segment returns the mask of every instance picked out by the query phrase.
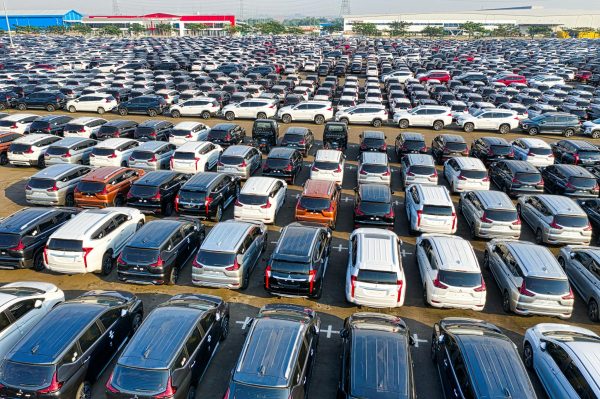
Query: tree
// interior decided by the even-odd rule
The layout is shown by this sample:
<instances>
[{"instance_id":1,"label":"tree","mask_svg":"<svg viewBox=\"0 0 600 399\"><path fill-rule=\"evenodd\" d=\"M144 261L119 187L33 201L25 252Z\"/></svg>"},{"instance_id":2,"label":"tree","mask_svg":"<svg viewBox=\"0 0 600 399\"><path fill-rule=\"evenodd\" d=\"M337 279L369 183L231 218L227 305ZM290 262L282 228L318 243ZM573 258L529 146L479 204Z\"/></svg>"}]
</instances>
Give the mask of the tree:
<instances>
[{"instance_id":1,"label":"tree","mask_svg":"<svg viewBox=\"0 0 600 399\"><path fill-rule=\"evenodd\" d=\"M236 33L240 32L240 31L237 26L229 25L226 28L226 32L227 30L228 34L233 35L238 34Z\"/></svg>"},{"instance_id":2,"label":"tree","mask_svg":"<svg viewBox=\"0 0 600 399\"><path fill-rule=\"evenodd\" d=\"M17 33L24 34L36 34L40 33L41 29L41 28L33 26L25 25L20 25L15 28L15 32Z\"/></svg>"},{"instance_id":3,"label":"tree","mask_svg":"<svg viewBox=\"0 0 600 399\"><path fill-rule=\"evenodd\" d=\"M368 36L376 36L381 35L381 33L377 28L377 26L373 23L367 23L357 22L359 23L354 23L352 28L353 32L359 35Z\"/></svg>"},{"instance_id":4,"label":"tree","mask_svg":"<svg viewBox=\"0 0 600 399\"><path fill-rule=\"evenodd\" d=\"M336 20L331 22L326 25L324 25L322 29L330 34L334 32L342 32L344 28L343 21L341 20Z\"/></svg>"},{"instance_id":5,"label":"tree","mask_svg":"<svg viewBox=\"0 0 600 399\"><path fill-rule=\"evenodd\" d=\"M173 29L173 27L171 24L167 23L158 23L157 25L156 23L155 29L159 34L164 35L168 35L170 36Z\"/></svg>"},{"instance_id":6,"label":"tree","mask_svg":"<svg viewBox=\"0 0 600 399\"><path fill-rule=\"evenodd\" d=\"M390 23L390 36L404 36L407 32L407 28L411 24L405 21L394 21Z\"/></svg>"},{"instance_id":7,"label":"tree","mask_svg":"<svg viewBox=\"0 0 600 399\"><path fill-rule=\"evenodd\" d=\"M300 28L295 26L291 26L286 28L286 33L293 35L300 35L304 34L304 31Z\"/></svg>"},{"instance_id":8,"label":"tree","mask_svg":"<svg viewBox=\"0 0 600 399\"><path fill-rule=\"evenodd\" d=\"M272 20L256 24L255 27L261 34L282 34L286 32L286 27L278 21Z\"/></svg>"},{"instance_id":9,"label":"tree","mask_svg":"<svg viewBox=\"0 0 600 399\"><path fill-rule=\"evenodd\" d=\"M444 28L440 26L426 26L421 32L424 36L433 37L439 36L443 36L445 33Z\"/></svg>"},{"instance_id":10,"label":"tree","mask_svg":"<svg viewBox=\"0 0 600 399\"><path fill-rule=\"evenodd\" d=\"M200 23L194 23L186 25L189 30L195 35L197 35L199 32L207 30L209 28L208 25Z\"/></svg>"},{"instance_id":11,"label":"tree","mask_svg":"<svg viewBox=\"0 0 600 399\"><path fill-rule=\"evenodd\" d=\"M502 25L498 25L496 29L495 29L490 33L494 36L501 37L512 37L519 36L520 32L517 26L516 25L508 24L500 24Z\"/></svg>"},{"instance_id":12,"label":"tree","mask_svg":"<svg viewBox=\"0 0 600 399\"><path fill-rule=\"evenodd\" d=\"M470 21L466 21L466 22L460 25L460 29L467 33L467 34L470 39L473 35L477 34L481 34L485 32L485 29L481 23L477 23Z\"/></svg>"},{"instance_id":13,"label":"tree","mask_svg":"<svg viewBox=\"0 0 600 399\"><path fill-rule=\"evenodd\" d=\"M82 34L84 35L89 34L92 32L92 28L89 25L85 24L76 24L71 27L71 30L76 33Z\"/></svg>"},{"instance_id":14,"label":"tree","mask_svg":"<svg viewBox=\"0 0 600 399\"><path fill-rule=\"evenodd\" d=\"M56 25L54 26L50 26L45 29L48 34L65 34L67 30L68 29L64 26L60 25Z\"/></svg>"},{"instance_id":15,"label":"tree","mask_svg":"<svg viewBox=\"0 0 600 399\"><path fill-rule=\"evenodd\" d=\"M129 32L135 35L145 34L147 29L146 28L145 26L141 24L135 23L136 24L132 24L129 28Z\"/></svg>"},{"instance_id":16,"label":"tree","mask_svg":"<svg viewBox=\"0 0 600 399\"><path fill-rule=\"evenodd\" d=\"M531 38L533 38L537 35L541 36L546 37L550 36L552 34L552 30L549 26L543 25L533 25L528 27L527 31Z\"/></svg>"},{"instance_id":17,"label":"tree","mask_svg":"<svg viewBox=\"0 0 600 399\"><path fill-rule=\"evenodd\" d=\"M119 36L123 33L122 32L120 28L114 25L106 25L99 29L99 33L102 35L109 36Z\"/></svg>"}]
</instances>

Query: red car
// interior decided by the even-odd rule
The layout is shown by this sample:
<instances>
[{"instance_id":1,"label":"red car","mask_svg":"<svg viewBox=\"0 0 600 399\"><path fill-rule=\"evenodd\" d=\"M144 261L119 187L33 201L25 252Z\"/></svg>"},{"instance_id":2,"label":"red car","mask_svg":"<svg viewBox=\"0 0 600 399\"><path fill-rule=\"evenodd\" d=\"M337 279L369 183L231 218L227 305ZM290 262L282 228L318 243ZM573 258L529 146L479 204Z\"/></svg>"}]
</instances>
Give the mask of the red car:
<instances>
[{"instance_id":1,"label":"red car","mask_svg":"<svg viewBox=\"0 0 600 399\"><path fill-rule=\"evenodd\" d=\"M590 80L592 76L592 72L591 71L581 70L582 71L578 71L575 75L575 80L582 82L586 82Z\"/></svg>"},{"instance_id":2,"label":"red car","mask_svg":"<svg viewBox=\"0 0 600 399\"><path fill-rule=\"evenodd\" d=\"M428 73L424 75L419 78L419 82L426 82L430 80L437 80L443 83L448 83L451 78L450 74L447 72L428 72Z\"/></svg>"},{"instance_id":3,"label":"red car","mask_svg":"<svg viewBox=\"0 0 600 399\"><path fill-rule=\"evenodd\" d=\"M494 80L494 82L499 82L504 84L508 86L514 83L520 83L527 84L527 80L524 76L515 74L513 75L505 75L499 78Z\"/></svg>"}]
</instances>

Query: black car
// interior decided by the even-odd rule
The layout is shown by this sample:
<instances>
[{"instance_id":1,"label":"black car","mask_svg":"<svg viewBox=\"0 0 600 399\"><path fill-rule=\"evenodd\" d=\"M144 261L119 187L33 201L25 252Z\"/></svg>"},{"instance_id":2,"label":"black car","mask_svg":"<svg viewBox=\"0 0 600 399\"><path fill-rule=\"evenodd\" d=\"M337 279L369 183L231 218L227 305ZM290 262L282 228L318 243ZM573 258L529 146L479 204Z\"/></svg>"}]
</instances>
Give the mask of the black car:
<instances>
[{"instance_id":1,"label":"black car","mask_svg":"<svg viewBox=\"0 0 600 399\"><path fill-rule=\"evenodd\" d=\"M431 149L432 155L438 164L443 164L448 158L459 156L468 156L469 152L466 141L462 136L450 134L443 134L435 137L432 142Z\"/></svg>"},{"instance_id":2,"label":"black car","mask_svg":"<svg viewBox=\"0 0 600 399\"><path fill-rule=\"evenodd\" d=\"M567 113L548 112L530 119L525 119L520 121L520 127L522 131L532 135L551 133L556 133L561 134L566 137L570 137L579 132L580 130L580 121L578 117Z\"/></svg>"},{"instance_id":3,"label":"black car","mask_svg":"<svg viewBox=\"0 0 600 399\"><path fill-rule=\"evenodd\" d=\"M491 164L489 170L489 176L491 180L500 190L505 192L509 196L514 197L523 194L541 194L544 190L544 182L541 173L532 165L528 161L512 160L503 160L498 162Z\"/></svg>"},{"instance_id":4,"label":"black car","mask_svg":"<svg viewBox=\"0 0 600 399\"><path fill-rule=\"evenodd\" d=\"M74 118L64 115L47 115L41 117L37 119L31 124L29 129L29 133L42 133L63 136L65 126Z\"/></svg>"},{"instance_id":5,"label":"black car","mask_svg":"<svg viewBox=\"0 0 600 399\"><path fill-rule=\"evenodd\" d=\"M314 136L313 132L309 129L304 127L289 127L286 131L281 139L280 146L297 149L304 157L306 157L315 144L314 141Z\"/></svg>"},{"instance_id":6,"label":"black car","mask_svg":"<svg viewBox=\"0 0 600 399\"><path fill-rule=\"evenodd\" d=\"M591 168L597 165L600 165L600 149L592 143L582 140L561 140L551 145L553 154L557 163L579 165L587 168Z\"/></svg>"},{"instance_id":7,"label":"black car","mask_svg":"<svg viewBox=\"0 0 600 399\"><path fill-rule=\"evenodd\" d=\"M22 111L28 109L44 109L50 112L52 112L58 109L63 109L67 101L67 97L59 91L44 91L42 92L35 92L25 96L25 97L19 99L16 108Z\"/></svg>"},{"instance_id":8,"label":"black car","mask_svg":"<svg viewBox=\"0 0 600 399\"><path fill-rule=\"evenodd\" d=\"M143 315L143 305L141 300L131 293L116 291L90 291L78 297L59 304L42 318L19 342L6 356L0 368L0 397L5 398L67 399L78 398L91 398L92 385L99 377L124 342L131 337L141 323Z\"/></svg>"},{"instance_id":9,"label":"black car","mask_svg":"<svg viewBox=\"0 0 600 399\"><path fill-rule=\"evenodd\" d=\"M143 95L120 103L117 109L118 115L124 116L130 113L135 114L146 114L152 117L161 114L168 109L168 104L162 96L156 95Z\"/></svg>"},{"instance_id":10,"label":"black car","mask_svg":"<svg viewBox=\"0 0 600 399\"><path fill-rule=\"evenodd\" d=\"M374 399L416 399L416 388L414 380L413 363L410 346L414 345L414 340L404 321L396 316L378 313L360 312L346 318L344 322L344 328L339 332L342 339L342 348L340 378L337 394L337 399L369 398Z\"/></svg>"},{"instance_id":11,"label":"black car","mask_svg":"<svg viewBox=\"0 0 600 399\"><path fill-rule=\"evenodd\" d=\"M201 172L196 174L185 183L181 188L176 198L175 202L176 210L179 214L193 216L205 219L212 219L216 221L220 221L222 217L224 209L234 203L240 191L240 183L238 179L224 173L208 172Z\"/></svg>"},{"instance_id":12,"label":"black car","mask_svg":"<svg viewBox=\"0 0 600 399\"><path fill-rule=\"evenodd\" d=\"M268 398L303 399L308 398L308 388L316 356L321 322L316 312L303 306L283 304L269 304L262 307L257 316L252 319L241 353L232 372L224 399L247 398Z\"/></svg>"},{"instance_id":13,"label":"black car","mask_svg":"<svg viewBox=\"0 0 600 399\"><path fill-rule=\"evenodd\" d=\"M133 138L137 127L138 127L138 123L131 120L118 119L116 120L112 120L102 125L98 131L96 135L98 141L102 141L111 138Z\"/></svg>"},{"instance_id":14,"label":"black car","mask_svg":"<svg viewBox=\"0 0 600 399\"><path fill-rule=\"evenodd\" d=\"M273 295L282 294L286 295L305 296L318 299L322 296L325 273L328 265L332 235L330 229L318 224L294 222L288 225L283 229L272 254L265 269L265 281L264 286L267 292Z\"/></svg>"},{"instance_id":15,"label":"black car","mask_svg":"<svg viewBox=\"0 0 600 399\"><path fill-rule=\"evenodd\" d=\"M269 119L256 119L253 124L252 131L252 140L254 141L254 145L258 147L263 153L268 153L271 149L271 148L276 146L279 140L279 125L277 121Z\"/></svg>"},{"instance_id":16,"label":"black car","mask_svg":"<svg viewBox=\"0 0 600 399\"><path fill-rule=\"evenodd\" d=\"M32 268L38 271L44 270L43 255L44 247L50 235L60 227L79 211L74 208L43 208L25 208L16 212L0 221L0 269Z\"/></svg>"},{"instance_id":17,"label":"black car","mask_svg":"<svg viewBox=\"0 0 600 399\"><path fill-rule=\"evenodd\" d=\"M354 222L355 228L366 226L367 227L384 227L393 229L395 217L392 193L389 186L381 184L362 184L356 189L354 203Z\"/></svg>"},{"instance_id":18,"label":"black car","mask_svg":"<svg viewBox=\"0 0 600 399\"><path fill-rule=\"evenodd\" d=\"M172 285L176 283L180 272L205 237L205 228L197 219L187 218L167 218L160 220L154 220L146 224L136 232L123 249L117 260L117 274L120 281L131 283L152 284L156 285L165 284Z\"/></svg>"},{"instance_id":19,"label":"black car","mask_svg":"<svg viewBox=\"0 0 600 399\"><path fill-rule=\"evenodd\" d=\"M188 179L188 175L168 170L160 170L146 173L139 179L134 182L127 195L127 206L139 209L145 213L162 214L166 216L171 216L175 207L175 199L181 187Z\"/></svg>"},{"instance_id":20,"label":"black car","mask_svg":"<svg viewBox=\"0 0 600 399\"><path fill-rule=\"evenodd\" d=\"M581 199L576 201L578 204L587 215L589 222L592 227L592 241L590 245L598 245L598 239L600 236L600 199Z\"/></svg>"},{"instance_id":21,"label":"black car","mask_svg":"<svg viewBox=\"0 0 600 399\"><path fill-rule=\"evenodd\" d=\"M106 385L106 399L128 399L134 397L141 399L163 398L180 399L195 398L196 387L207 368L220 342L227 337L229 330L229 305L219 297L200 294L179 294L161 304L149 314L117 360L115 367Z\"/></svg>"},{"instance_id":22,"label":"black car","mask_svg":"<svg viewBox=\"0 0 600 399\"><path fill-rule=\"evenodd\" d=\"M171 122L163 120L146 120L138 125L135 130L133 134L133 138L140 141L151 141L155 140L160 141L169 141L170 132L174 125Z\"/></svg>"},{"instance_id":23,"label":"black car","mask_svg":"<svg viewBox=\"0 0 600 399\"><path fill-rule=\"evenodd\" d=\"M276 147L270 151L263 165L262 174L264 176L269 176L281 178L294 184L298 175L301 171L303 166L303 158L301 153L297 150L293 148L283 147Z\"/></svg>"},{"instance_id":24,"label":"black car","mask_svg":"<svg viewBox=\"0 0 600 399\"><path fill-rule=\"evenodd\" d=\"M223 147L227 147L233 145L242 144L246 136L246 130L239 125L231 123L222 123L216 125L209 130L207 140L220 145Z\"/></svg>"},{"instance_id":25,"label":"black car","mask_svg":"<svg viewBox=\"0 0 600 399\"><path fill-rule=\"evenodd\" d=\"M581 166L562 164L554 164L547 167L542 171L542 175L544 182L545 191L549 193L580 198L597 198L600 193L600 188L595 176L589 171Z\"/></svg>"},{"instance_id":26,"label":"black car","mask_svg":"<svg viewBox=\"0 0 600 399\"><path fill-rule=\"evenodd\" d=\"M323 147L326 149L331 149L345 151L347 150L347 146L349 129L347 123L337 122L326 122L323 133Z\"/></svg>"},{"instance_id":27,"label":"black car","mask_svg":"<svg viewBox=\"0 0 600 399\"><path fill-rule=\"evenodd\" d=\"M487 166L494 162L501 160L514 158L514 152L511 144L503 138L497 137L483 137L473 141L470 151L470 156L478 158Z\"/></svg>"},{"instance_id":28,"label":"black car","mask_svg":"<svg viewBox=\"0 0 600 399\"><path fill-rule=\"evenodd\" d=\"M434 325L431 340L431 356L438 369L445 397L450 398L472 399L479 398L510 398L533 399L537 397L531 382L514 343L494 325L480 320L464 318L449 318L443 319Z\"/></svg>"},{"instance_id":29,"label":"black car","mask_svg":"<svg viewBox=\"0 0 600 399\"><path fill-rule=\"evenodd\" d=\"M425 137L421 133L413 132L402 132L396 137L395 142L395 152L400 160L404 155L412 153L418 153L425 154L429 151L425 141Z\"/></svg>"},{"instance_id":30,"label":"black car","mask_svg":"<svg viewBox=\"0 0 600 399\"><path fill-rule=\"evenodd\" d=\"M363 152L380 152L387 153L386 137L383 131L363 131L359 136L360 140L359 149L359 154Z\"/></svg>"},{"instance_id":31,"label":"black car","mask_svg":"<svg viewBox=\"0 0 600 399\"><path fill-rule=\"evenodd\" d=\"M19 95L13 91L9 91L3 90L4 91L0 91L0 110L3 110L16 107L17 104L19 99Z\"/></svg>"}]
</instances>

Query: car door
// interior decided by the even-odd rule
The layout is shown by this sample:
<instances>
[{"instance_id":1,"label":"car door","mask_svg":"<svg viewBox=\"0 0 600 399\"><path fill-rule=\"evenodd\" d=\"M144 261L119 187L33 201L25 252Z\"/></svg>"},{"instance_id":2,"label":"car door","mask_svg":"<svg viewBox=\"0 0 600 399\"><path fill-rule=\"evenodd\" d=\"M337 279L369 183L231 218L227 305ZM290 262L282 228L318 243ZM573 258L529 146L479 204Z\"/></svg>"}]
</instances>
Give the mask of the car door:
<instances>
[{"instance_id":1,"label":"car door","mask_svg":"<svg viewBox=\"0 0 600 399\"><path fill-rule=\"evenodd\" d=\"M431 269L431 267L429 259L429 255L431 250L431 246L430 242L426 239L422 239L417 249L417 255L418 265L422 283L424 284L427 282L429 273Z\"/></svg>"},{"instance_id":2,"label":"car door","mask_svg":"<svg viewBox=\"0 0 600 399\"><path fill-rule=\"evenodd\" d=\"M188 370L185 374L183 382L179 384L179 388L186 390L190 384L191 385L197 382L206 368L207 362L203 357L203 335L199 324L195 326L187 340L185 346L188 356L185 366Z\"/></svg>"},{"instance_id":3,"label":"car door","mask_svg":"<svg viewBox=\"0 0 600 399\"><path fill-rule=\"evenodd\" d=\"M103 327L105 337L104 342L105 340L104 350L107 354L109 359L118 351L129 335L130 331L130 325L129 320L126 316L126 308L123 306L111 308L100 316L100 322Z\"/></svg>"},{"instance_id":4,"label":"car door","mask_svg":"<svg viewBox=\"0 0 600 399\"><path fill-rule=\"evenodd\" d=\"M136 230L136 224L129 220L128 215L119 213L113 218L113 222L115 226L116 236L114 239L114 243L115 253L118 253L121 249L135 232Z\"/></svg>"},{"instance_id":5,"label":"car door","mask_svg":"<svg viewBox=\"0 0 600 399\"><path fill-rule=\"evenodd\" d=\"M449 335L445 334L442 350L440 354L438 366L440 371L440 375L445 398L460 398L460 392L458 389L452 365L452 358L457 356L458 347L453 338Z\"/></svg>"},{"instance_id":6,"label":"car door","mask_svg":"<svg viewBox=\"0 0 600 399\"><path fill-rule=\"evenodd\" d=\"M478 210L476 206L475 201L476 200L475 196L472 192L468 192L465 196L463 201L461 201L462 209L463 216L469 225L473 227L475 218L477 218L478 214Z\"/></svg>"},{"instance_id":7,"label":"car door","mask_svg":"<svg viewBox=\"0 0 600 399\"><path fill-rule=\"evenodd\" d=\"M2 312L0 310L0 356L4 357L4 356L21 338L24 334L23 330L19 328L14 324L14 320L10 314L6 311Z\"/></svg>"},{"instance_id":8,"label":"car door","mask_svg":"<svg viewBox=\"0 0 600 399\"><path fill-rule=\"evenodd\" d=\"M93 380L97 379L104 368L114 353L109 346L110 340L108 332L104 330L104 327L100 325L98 320L95 320L84 332L79 339L79 344L81 353L79 362L88 366L87 373L89 379Z\"/></svg>"},{"instance_id":9,"label":"car door","mask_svg":"<svg viewBox=\"0 0 600 399\"><path fill-rule=\"evenodd\" d=\"M8 308L5 313L14 325L14 328L24 335L34 326L38 323L41 318L45 315L45 311L42 306L35 308L36 300L43 301L43 297L38 298L40 299L30 298L20 299L9 307Z\"/></svg>"},{"instance_id":10,"label":"car door","mask_svg":"<svg viewBox=\"0 0 600 399\"><path fill-rule=\"evenodd\" d=\"M212 356L214 351L217 347L220 340L220 331L216 324L221 324L216 322L216 311L212 309L206 312L206 313L200 322L200 330L202 334L202 339L197 359L200 363L199 371L202 373L206 368Z\"/></svg>"},{"instance_id":11,"label":"car door","mask_svg":"<svg viewBox=\"0 0 600 399\"><path fill-rule=\"evenodd\" d=\"M545 354L544 351L538 364L538 375L543 382L545 388L550 398L563 398L571 397L572 388L566 380L561 370L566 368L570 364L571 360L566 352L558 345L552 342L546 342Z\"/></svg>"},{"instance_id":12,"label":"car door","mask_svg":"<svg viewBox=\"0 0 600 399\"><path fill-rule=\"evenodd\" d=\"M586 282L586 272L589 273L590 264L592 261L591 257L586 252L572 252L571 259L565 259L565 271L569 279L569 281L579 292L586 302L591 289Z\"/></svg>"},{"instance_id":13,"label":"car door","mask_svg":"<svg viewBox=\"0 0 600 399\"><path fill-rule=\"evenodd\" d=\"M276 212L278 212L282 207L284 203L286 194L286 190L282 182L277 182L272 192L272 195L277 205Z\"/></svg>"},{"instance_id":14,"label":"car door","mask_svg":"<svg viewBox=\"0 0 600 399\"><path fill-rule=\"evenodd\" d=\"M293 369L292 382L291 393L290 398L297 399L305 398L307 390L309 366L309 352L313 351L307 340L309 334L306 334L301 343L297 359Z\"/></svg>"}]
</instances>

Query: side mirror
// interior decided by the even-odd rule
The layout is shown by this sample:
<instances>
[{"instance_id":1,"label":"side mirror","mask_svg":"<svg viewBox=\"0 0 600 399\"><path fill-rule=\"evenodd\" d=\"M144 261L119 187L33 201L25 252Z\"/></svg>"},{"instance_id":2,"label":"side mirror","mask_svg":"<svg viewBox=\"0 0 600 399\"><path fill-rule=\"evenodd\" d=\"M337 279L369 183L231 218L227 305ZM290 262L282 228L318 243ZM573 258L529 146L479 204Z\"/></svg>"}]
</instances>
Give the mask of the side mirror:
<instances>
[{"instance_id":1,"label":"side mirror","mask_svg":"<svg viewBox=\"0 0 600 399\"><path fill-rule=\"evenodd\" d=\"M315 325L314 324L311 328L311 332L315 335L318 335L319 333L319 328Z\"/></svg>"},{"instance_id":2,"label":"side mirror","mask_svg":"<svg viewBox=\"0 0 600 399\"><path fill-rule=\"evenodd\" d=\"M34 304L34 308L38 309L42 307L43 301L39 299L37 300L36 300Z\"/></svg>"},{"instance_id":3,"label":"side mirror","mask_svg":"<svg viewBox=\"0 0 600 399\"><path fill-rule=\"evenodd\" d=\"M345 329L340 330L340 332L339 333L341 338L344 338L342 339L348 338L349 334L348 330L344 328Z\"/></svg>"},{"instance_id":4,"label":"side mirror","mask_svg":"<svg viewBox=\"0 0 600 399\"><path fill-rule=\"evenodd\" d=\"M570 259L574 259L576 254L573 252L572 251L569 255Z\"/></svg>"},{"instance_id":5,"label":"side mirror","mask_svg":"<svg viewBox=\"0 0 600 399\"><path fill-rule=\"evenodd\" d=\"M129 311L126 309L122 309L120 315L122 317L126 317L128 315Z\"/></svg>"},{"instance_id":6,"label":"side mirror","mask_svg":"<svg viewBox=\"0 0 600 399\"><path fill-rule=\"evenodd\" d=\"M546 351L547 343L546 341L542 341L541 343L540 341L540 349L543 353L544 352Z\"/></svg>"},{"instance_id":7,"label":"side mirror","mask_svg":"<svg viewBox=\"0 0 600 399\"><path fill-rule=\"evenodd\" d=\"M444 335L440 335L438 338L438 342L439 344L443 344L445 340L445 336Z\"/></svg>"},{"instance_id":8,"label":"side mirror","mask_svg":"<svg viewBox=\"0 0 600 399\"><path fill-rule=\"evenodd\" d=\"M354 193L355 192L358 192L358 186L357 186L353 188Z\"/></svg>"}]
</instances>

